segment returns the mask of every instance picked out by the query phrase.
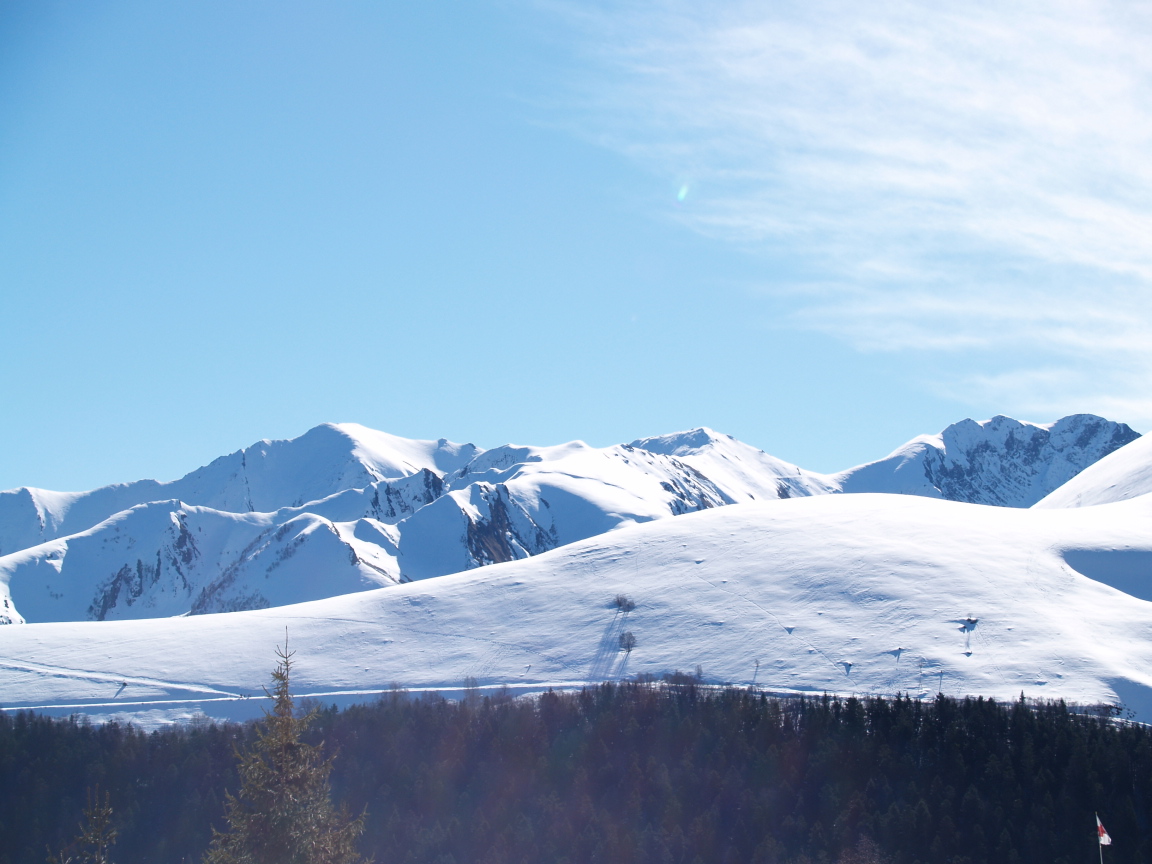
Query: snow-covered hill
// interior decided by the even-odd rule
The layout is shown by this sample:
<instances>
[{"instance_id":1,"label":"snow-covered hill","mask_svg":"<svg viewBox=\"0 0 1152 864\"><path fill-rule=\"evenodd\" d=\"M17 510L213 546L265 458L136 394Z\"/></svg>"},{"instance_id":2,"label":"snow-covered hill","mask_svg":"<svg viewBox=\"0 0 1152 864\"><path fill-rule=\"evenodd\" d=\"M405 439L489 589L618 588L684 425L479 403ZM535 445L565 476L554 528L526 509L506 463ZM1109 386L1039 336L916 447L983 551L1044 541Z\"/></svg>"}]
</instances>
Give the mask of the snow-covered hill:
<instances>
[{"instance_id":1,"label":"snow-covered hill","mask_svg":"<svg viewBox=\"0 0 1152 864\"><path fill-rule=\"evenodd\" d=\"M0 558L0 622L121 619L263 608L453 573L530 556L621 527L729 504L852 491L886 491L999 503L1023 504L1133 432L1123 425L1080 414L1044 428L999 417L980 425L969 420L911 442L888 459L830 477L808 472L706 427L599 449L577 441L554 447L505 446L486 451L445 441L409 441L352 424L321 426L292 441L261 442L170 483L144 481L77 494L24 489L0 494L0 537L17 548ZM153 500L159 492L180 496Z\"/></svg>"},{"instance_id":2,"label":"snow-covered hill","mask_svg":"<svg viewBox=\"0 0 1152 864\"><path fill-rule=\"evenodd\" d=\"M1131 442L1092 465L1034 505L1039 508L1079 507L1121 501L1152 493L1152 437L1145 436Z\"/></svg>"},{"instance_id":3,"label":"snow-covered hill","mask_svg":"<svg viewBox=\"0 0 1152 864\"><path fill-rule=\"evenodd\" d=\"M201 711L220 717L252 710L286 630L298 660L296 682L301 692L329 701L366 698L392 687L455 689L472 677L481 684L536 690L702 666L706 680L805 692L959 694L1122 702L1141 719L1152 721L1152 496L1085 509L1007 509L888 495L835 495L756 503L633 525L526 559L426 581L260 611L134 621L55 623L0 628L0 691L6 708L31 707L158 718ZM635 637L631 652L621 646L624 632Z\"/></svg>"},{"instance_id":4,"label":"snow-covered hill","mask_svg":"<svg viewBox=\"0 0 1152 864\"><path fill-rule=\"evenodd\" d=\"M885 492L1012 507L1029 507L1094 463L1140 436L1128 426L1091 415L1077 414L1046 425L1020 422L1000 415L984 422L965 420L947 427L941 434L917 436L884 459L856 467L833 476L834 483L843 493Z\"/></svg>"}]
</instances>

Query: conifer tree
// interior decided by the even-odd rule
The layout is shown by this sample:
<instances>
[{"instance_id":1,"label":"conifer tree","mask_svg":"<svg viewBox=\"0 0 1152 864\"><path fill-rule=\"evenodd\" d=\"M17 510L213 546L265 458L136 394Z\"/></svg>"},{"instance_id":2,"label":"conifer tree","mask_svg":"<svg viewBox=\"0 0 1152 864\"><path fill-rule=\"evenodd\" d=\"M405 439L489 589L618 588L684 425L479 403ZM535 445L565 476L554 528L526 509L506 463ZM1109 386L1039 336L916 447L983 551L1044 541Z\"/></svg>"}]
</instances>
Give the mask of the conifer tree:
<instances>
[{"instance_id":1,"label":"conifer tree","mask_svg":"<svg viewBox=\"0 0 1152 864\"><path fill-rule=\"evenodd\" d=\"M101 804L99 786L94 792L90 787L87 791L87 805L83 811L84 819L81 825L81 832L73 842L56 854L49 854L48 859L49 864L110 864L110 847L115 843L118 831L111 826L112 811L107 791Z\"/></svg>"},{"instance_id":2,"label":"conifer tree","mask_svg":"<svg viewBox=\"0 0 1152 864\"><path fill-rule=\"evenodd\" d=\"M293 652L289 652L286 641L283 649L277 646L278 665L273 673L273 707L258 726L256 741L246 752L237 752L241 785L238 795L227 795L226 812L229 831L214 833L204 864L359 864L362 860L354 847L364 828L364 816L354 819L331 803L329 778L333 759L323 759L320 747L304 743L300 740L316 713L297 718L289 685Z\"/></svg>"}]
</instances>

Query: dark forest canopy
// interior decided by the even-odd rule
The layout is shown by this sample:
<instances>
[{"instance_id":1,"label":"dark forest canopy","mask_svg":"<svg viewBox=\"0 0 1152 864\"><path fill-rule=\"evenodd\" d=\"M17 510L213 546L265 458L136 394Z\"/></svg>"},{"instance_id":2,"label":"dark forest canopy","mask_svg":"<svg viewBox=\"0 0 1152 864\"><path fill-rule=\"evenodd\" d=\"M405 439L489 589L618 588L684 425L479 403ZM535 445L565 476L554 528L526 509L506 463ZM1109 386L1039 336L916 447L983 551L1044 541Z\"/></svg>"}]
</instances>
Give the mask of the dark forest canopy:
<instances>
[{"instance_id":1,"label":"dark forest canopy","mask_svg":"<svg viewBox=\"0 0 1152 864\"><path fill-rule=\"evenodd\" d=\"M1115 843L1104 851L1105 863L1152 862L1152 734L1146 727L1071 712L1063 703L1002 705L983 699L776 699L748 691L700 689L685 675L679 685L606 684L577 693L548 693L532 699L470 696L459 703L396 692L371 705L321 711L307 736L336 757L331 778L334 798L354 813L368 811L360 850L382 864L493 862L686 862L755 862L981 864L1090 864L1099 860L1093 813L1099 811ZM196 725L144 734L130 727L0 713L0 864L44 862L46 845L58 848L75 832L89 787L108 790L120 833L113 860L122 863L201 861L214 827L223 825L225 791L237 790L235 748L252 744L253 726Z\"/></svg>"}]
</instances>

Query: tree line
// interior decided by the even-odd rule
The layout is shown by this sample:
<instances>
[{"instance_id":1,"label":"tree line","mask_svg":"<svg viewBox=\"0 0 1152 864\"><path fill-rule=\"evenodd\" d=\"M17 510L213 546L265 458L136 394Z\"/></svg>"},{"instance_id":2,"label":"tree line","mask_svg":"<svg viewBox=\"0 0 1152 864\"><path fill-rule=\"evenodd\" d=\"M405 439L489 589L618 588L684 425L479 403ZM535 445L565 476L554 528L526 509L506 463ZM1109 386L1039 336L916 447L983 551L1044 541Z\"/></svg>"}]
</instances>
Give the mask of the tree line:
<instances>
[{"instance_id":1,"label":"tree line","mask_svg":"<svg viewBox=\"0 0 1152 864\"><path fill-rule=\"evenodd\" d=\"M702 688L690 674L659 681L632 681L522 699L472 692L459 702L395 691L368 705L320 710L288 727L324 774L324 787L311 786L314 803L331 798L341 805L321 815L342 836L344 860L356 860L354 849L383 864L578 864L777 862L784 864L1085 864L1098 860L1094 813L1099 811L1113 839L1104 864L1152 863L1152 731L1106 714L1080 714L1061 702L1000 704L987 699L775 698L750 690ZM270 718L262 724L198 724L144 733L129 726L0 713L0 864L45 861L45 848L60 849L73 837L92 788L100 787L114 813L118 864L246 860L220 851L241 821L269 818L243 794L253 781L244 756L267 751Z\"/></svg>"}]
</instances>

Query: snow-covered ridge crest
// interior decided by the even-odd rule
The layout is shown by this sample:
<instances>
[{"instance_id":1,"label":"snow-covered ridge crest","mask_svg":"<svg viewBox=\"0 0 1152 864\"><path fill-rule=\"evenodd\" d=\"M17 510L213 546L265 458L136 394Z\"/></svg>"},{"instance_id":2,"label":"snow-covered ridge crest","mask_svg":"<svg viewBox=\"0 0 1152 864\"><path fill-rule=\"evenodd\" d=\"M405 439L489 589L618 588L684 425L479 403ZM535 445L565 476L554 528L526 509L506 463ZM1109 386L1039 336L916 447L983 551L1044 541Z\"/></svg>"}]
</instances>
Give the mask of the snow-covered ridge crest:
<instances>
[{"instance_id":1,"label":"snow-covered ridge crest","mask_svg":"<svg viewBox=\"0 0 1152 864\"><path fill-rule=\"evenodd\" d=\"M839 490L826 475L803 470L797 466L771 456L728 435L703 427L688 431L635 440L630 446L650 452L674 457L697 470L726 490L735 502L750 500L768 500L831 493Z\"/></svg>"}]
</instances>

